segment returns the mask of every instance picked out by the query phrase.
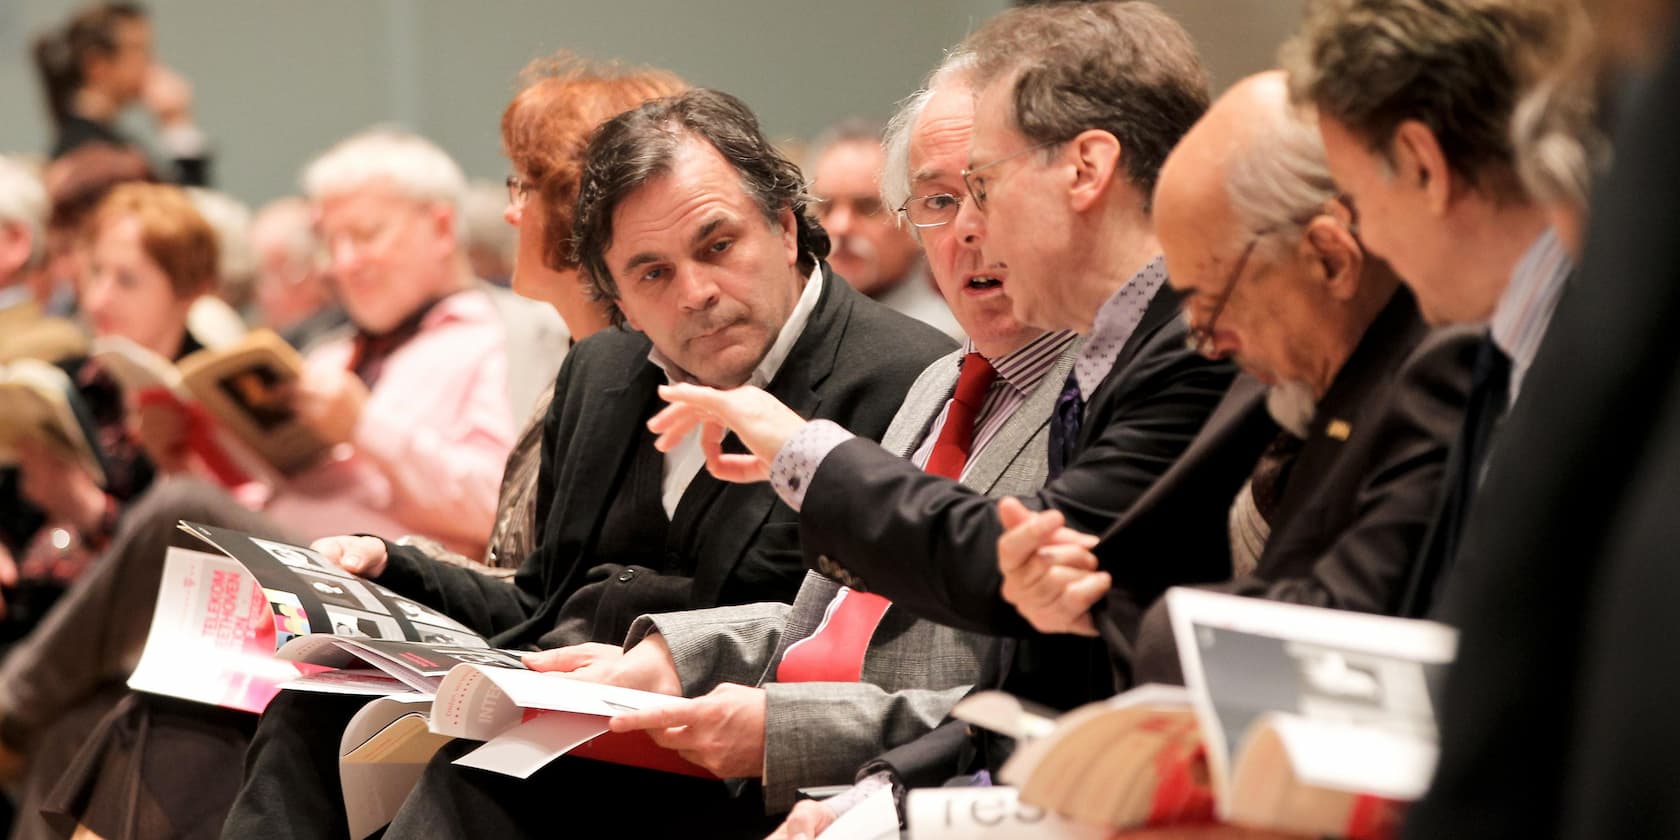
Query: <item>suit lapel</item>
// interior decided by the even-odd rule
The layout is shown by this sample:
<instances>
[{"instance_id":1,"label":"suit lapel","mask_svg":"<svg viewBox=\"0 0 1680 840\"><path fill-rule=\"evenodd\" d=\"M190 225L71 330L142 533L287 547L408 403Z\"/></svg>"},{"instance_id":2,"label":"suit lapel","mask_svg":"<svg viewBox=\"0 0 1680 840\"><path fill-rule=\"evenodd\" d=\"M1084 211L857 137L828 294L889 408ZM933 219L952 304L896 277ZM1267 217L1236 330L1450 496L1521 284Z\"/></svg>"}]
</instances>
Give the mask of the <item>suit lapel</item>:
<instances>
[{"instance_id":1,"label":"suit lapel","mask_svg":"<svg viewBox=\"0 0 1680 840\"><path fill-rule=\"evenodd\" d=\"M926 438L939 414L954 392L964 351L958 350L938 360L920 375L907 394L903 404L881 441L881 446L899 457L910 458Z\"/></svg>"},{"instance_id":2,"label":"suit lapel","mask_svg":"<svg viewBox=\"0 0 1680 840\"><path fill-rule=\"evenodd\" d=\"M618 384L609 385L586 397L597 404L584 413L590 417L590 428L584 431L588 445L567 448L569 452L582 460L575 467L578 476L623 477L628 473L636 444L640 443L642 425L651 401L656 399L656 387L663 379L663 374L655 365L638 356L636 369L615 378ZM590 541L599 533L599 522L607 502L614 494L606 491L601 479L561 481L568 495L564 508L569 526L589 527Z\"/></svg>"},{"instance_id":3,"label":"suit lapel","mask_svg":"<svg viewBox=\"0 0 1680 840\"><path fill-rule=\"evenodd\" d=\"M1051 370L1044 375L1024 402L1006 421L986 447L971 464L965 477L965 483L977 492L990 495L1007 469L1021 457L1025 448L1039 438L1039 434L1048 427L1052 411L1083 340L1078 339L1064 351Z\"/></svg>"}]
</instances>

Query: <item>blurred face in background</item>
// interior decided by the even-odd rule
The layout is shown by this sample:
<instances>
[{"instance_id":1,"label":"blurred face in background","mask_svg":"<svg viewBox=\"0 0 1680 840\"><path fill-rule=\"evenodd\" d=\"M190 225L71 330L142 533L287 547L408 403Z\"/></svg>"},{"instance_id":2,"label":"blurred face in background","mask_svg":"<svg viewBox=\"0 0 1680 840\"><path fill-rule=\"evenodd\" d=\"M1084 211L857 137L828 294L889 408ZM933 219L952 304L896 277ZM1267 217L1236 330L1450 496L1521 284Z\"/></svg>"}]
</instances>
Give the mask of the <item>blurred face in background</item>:
<instances>
[{"instance_id":1,"label":"blurred face in background","mask_svg":"<svg viewBox=\"0 0 1680 840\"><path fill-rule=\"evenodd\" d=\"M84 65L84 73L88 85L121 105L140 99L154 62L153 36L150 23L143 19L129 19L119 23L116 28L115 48L111 53L88 55Z\"/></svg>"},{"instance_id":2,"label":"blurred face in background","mask_svg":"<svg viewBox=\"0 0 1680 840\"><path fill-rule=\"evenodd\" d=\"M811 206L833 242L828 260L833 269L859 291L874 298L893 288L912 270L919 248L911 235L896 224L893 209L883 207L877 183L885 158L879 142L843 141L828 147L814 164L811 192L820 200Z\"/></svg>"},{"instance_id":3,"label":"blurred face in background","mask_svg":"<svg viewBox=\"0 0 1680 840\"><path fill-rule=\"evenodd\" d=\"M388 183L372 182L351 190L327 195L317 201L317 228L330 259L330 271L341 305L358 328L377 335L390 331L424 304L444 294L455 278L456 245L453 209L444 203L418 200L401 193Z\"/></svg>"},{"instance_id":4,"label":"blurred face in background","mask_svg":"<svg viewBox=\"0 0 1680 840\"><path fill-rule=\"evenodd\" d=\"M168 276L147 254L142 243L142 226L137 218L124 216L113 219L96 230L86 253L87 264L80 287L80 304L96 336L122 336L167 358L176 357L185 332L186 314L194 296L178 297Z\"/></svg>"}]
</instances>

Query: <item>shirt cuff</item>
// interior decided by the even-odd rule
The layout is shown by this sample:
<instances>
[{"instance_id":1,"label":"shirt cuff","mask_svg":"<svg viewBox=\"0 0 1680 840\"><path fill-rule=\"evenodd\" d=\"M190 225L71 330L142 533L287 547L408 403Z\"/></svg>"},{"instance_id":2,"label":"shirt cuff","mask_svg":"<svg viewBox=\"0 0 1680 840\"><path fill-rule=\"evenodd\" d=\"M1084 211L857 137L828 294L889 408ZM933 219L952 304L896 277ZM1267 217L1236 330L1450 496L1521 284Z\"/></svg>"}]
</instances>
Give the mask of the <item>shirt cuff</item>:
<instances>
[{"instance_id":1,"label":"shirt cuff","mask_svg":"<svg viewBox=\"0 0 1680 840\"><path fill-rule=\"evenodd\" d=\"M874 792L885 787L894 788L895 800L903 800L890 771L883 770L864 777L847 790L825 800L823 804L829 807L837 817L842 815L860 803Z\"/></svg>"},{"instance_id":2,"label":"shirt cuff","mask_svg":"<svg viewBox=\"0 0 1680 840\"><path fill-rule=\"evenodd\" d=\"M800 510L810 483L822 462L833 449L856 436L830 420L816 420L806 424L799 432L795 433L777 453L771 463L770 478L772 486L779 497L796 512Z\"/></svg>"}]
</instances>

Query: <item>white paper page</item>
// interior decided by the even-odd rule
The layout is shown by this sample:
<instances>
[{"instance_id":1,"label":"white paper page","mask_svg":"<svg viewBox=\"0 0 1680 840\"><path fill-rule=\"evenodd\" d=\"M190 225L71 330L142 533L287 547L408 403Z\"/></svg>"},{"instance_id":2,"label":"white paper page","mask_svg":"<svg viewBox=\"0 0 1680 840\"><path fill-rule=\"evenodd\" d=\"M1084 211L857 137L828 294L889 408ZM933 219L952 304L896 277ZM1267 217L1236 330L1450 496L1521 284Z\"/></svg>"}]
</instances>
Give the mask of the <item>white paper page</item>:
<instances>
[{"instance_id":1,"label":"white paper page","mask_svg":"<svg viewBox=\"0 0 1680 840\"><path fill-rule=\"evenodd\" d=\"M897 840L899 836L898 816L890 786L881 786L871 793L841 816L818 836L822 840Z\"/></svg>"},{"instance_id":2,"label":"white paper page","mask_svg":"<svg viewBox=\"0 0 1680 840\"><path fill-rule=\"evenodd\" d=\"M556 713L542 715L514 727L453 762L457 765L482 769L524 779L572 749L608 731L607 718L592 715Z\"/></svg>"},{"instance_id":3,"label":"white paper page","mask_svg":"<svg viewBox=\"0 0 1680 840\"><path fill-rule=\"evenodd\" d=\"M1339 722L1316 721L1293 715L1276 715L1271 720L1283 744L1296 775L1305 783L1329 789L1371 794L1403 801L1416 800L1427 790L1438 756L1438 747L1434 742L1396 732Z\"/></svg>"},{"instance_id":4,"label":"white paper page","mask_svg":"<svg viewBox=\"0 0 1680 840\"><path fill-rule=\"evenodd\" d=\"M356 669L328 671L304 675L281 685L281 689L305 691L320 693L377 696L411 693L411 686L374 669Z\"/></svg>"},{"instance_id":5,"label":"white paper page","mask_svg":"<svg viewBox=\"0 0 1680 840\"><path fill-rule=\"evenodd\" d=\"M1221 816L1229 815L1232 751L1260 717L1277 712L1368 727L1389 727L1435 742L1434 721L1426 684L1425 666L1439 667L1451 661L1456 651L1457 631L1438 623L1295 605L1176 587L1165 595L1186 681L1203 733ZM1223 674L1229 684L1213 686L1208 673ZM1321 773L1330 766L1321 762L1313 766Z\"/></svg>"},{"instance_id":6,"label":"white paper page","mask_svg":"<svg viewBox=\"0 0 1680 840\"><path fill-rule=\"evenodd\" d=\"M1048 838L1052 840L1105 840L1111 832L1104 827L1077 824L1034 807L1018 803L1016 788L994 786L987 787L931 788L910 790L906 803L908 835L911 840L1010 840L1014 838Z\"/></svg>"},{"instance_id":7,"label":"white paper page","mask_svg":"<svg viewBox=\"0 0 1680 840\"><path fill-rule=\"evenodd\" d=\"M679 697L573 679L560 674L510 669L484 668L478 670L499 687L513 703L522 708L570 712L595 715L611 716L622 712L654 708L682 701Z\"/></svg>"}]
</instances>

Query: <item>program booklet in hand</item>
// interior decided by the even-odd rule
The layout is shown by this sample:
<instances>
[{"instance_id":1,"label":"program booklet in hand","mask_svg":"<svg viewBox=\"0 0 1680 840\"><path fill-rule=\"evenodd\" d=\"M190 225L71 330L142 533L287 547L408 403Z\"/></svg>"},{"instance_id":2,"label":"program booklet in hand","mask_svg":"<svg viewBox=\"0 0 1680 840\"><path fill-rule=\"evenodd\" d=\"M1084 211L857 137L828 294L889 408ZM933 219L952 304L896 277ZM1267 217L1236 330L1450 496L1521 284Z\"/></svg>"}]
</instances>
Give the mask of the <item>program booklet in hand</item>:
<instances>
[{"instance_id":1,"label":"program booklet in hand","mask_svg":"<svg viewBox=\"0 0 1680 840\"><path fill-rule=\"evenodd\" d=\"M1455 651L1456 635L1442 625L1175 588L1166 595L1188 688L1147 685L1053 718L997 692L979 693L957 705L954 716L1017 738L1019 747L999 773L1000 780L1019 789L1020 801L1088 825L1130 828L1221 821L1262 829L1363 839L1394 836L1402 804L1421 795L1432 772L1435 754L1434 689Z\"/></svg>"},{"instance_id":2,"label":"program booklet in hand","mask_svg":"<svg viewBox=\"0 0 1680 840\"><path fill-rule=\"evenodd\" d=\"M464 626L430 608L346 572L307 548L255 537L228 529L183 522L180 527L216 551L169 548L153 619L140 661L128 683L134 689L260 713L282 684L306 674L330 670L335 666L276 658L276 651L296 637L333 640L354 646L356 642L409 643L437 657L474 650L518 665L517 656L491 651L483 639ZM403 675L365 669L319 678L343 692L387 694L411 690ZM403 672L411 676L425 669L417 664Z\"/></svg>"},{"instance_id":3,"label":"program booklet in hand","mask_svg":"<svg viewBox=\"0 0 1680 840\"><path fill-rule=\"evenodd\" d=\"M136 401L172 401L189 413L199 412L211 418L213 428L188 443L227 484L226 470L248 468L253 455L262 462L258 471L276 471L284 475L292 475L320 461L330 447L300 421L290 407L290 391L302 372L303 360L296 351L271 330L257 329L231 345L197 351L174 363L121 337L101 337L94 342L92 355Z\"/></svg>"}]
</instances>

